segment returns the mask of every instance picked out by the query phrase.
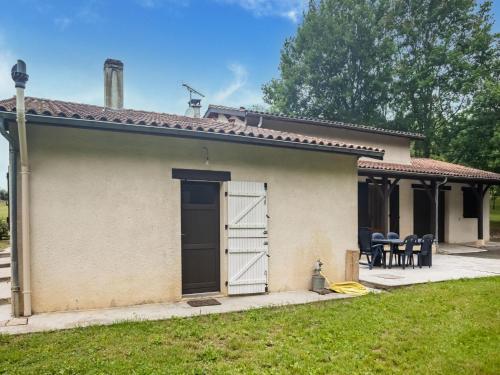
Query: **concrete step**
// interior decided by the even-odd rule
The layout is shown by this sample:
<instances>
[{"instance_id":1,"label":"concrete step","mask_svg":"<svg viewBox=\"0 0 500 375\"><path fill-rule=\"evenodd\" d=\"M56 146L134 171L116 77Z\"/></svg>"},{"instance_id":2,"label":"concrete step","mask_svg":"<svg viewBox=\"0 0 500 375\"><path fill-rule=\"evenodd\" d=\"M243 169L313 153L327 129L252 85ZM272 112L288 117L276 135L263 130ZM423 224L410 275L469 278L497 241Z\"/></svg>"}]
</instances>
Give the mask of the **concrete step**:
<instances>
[{"instance_id":1,"label":"concrete step","mask_svg":"<svg viewBox=\"0 0 500 375\"><path fill-rule=\"evenodd\" d=\"M0 263L0 268L10 268L10 262L6 263Z\"/></svg>"},{"instance_id":2,"label":"concrete step","mask_svg":"<svg viewBox=\"0 0 500 375\"><path fill-rule=\"evenodd\" d=\"M3 251L5 252L0 252L0 259L5 258L10 258L10 252L7 252Z\"/></svg>"},{"instance_id":3,"label":"concrete step","mask_svg":"<svg viewBox=\"0 0 500 375\"><path fill-rule=\"evenodd\" d=\"M11 303L11 283L9 282L2 282L4 283L0 283L0 305L9 304Z\"/></svg>"},{"instance_id":4,"label":"concrete step","mask_svg":"<svg viewBox=\"0 0 500 375\"><path fill-rule=\"evenodd\" d=\"M11 294L11 282L2 282L4 283L0 283L0 298L10 298Z\"/></svg>"},{"instance_id":5,"label":"concrete step","mask_svg":"<svg viewBox=\"0 0 500 375\"><path fill-rule=\"evenodd\" d=\"M2 322L4 322L4 323L12 318L11 315L11 306L9 305L0 305L0 326L2 326Z\"/></svg>"},{"instance_id":6,"label":"concrete step","mask_svg":"<svg viewBox=\"0 0 500 375\"><path fill-rule=\"evenodd\" d=\"M9 281L3 279L8 278L10 281L11 273L11 269L9 268L0 268L0 282L5 281Z\"/></svg>"}]
</instances>

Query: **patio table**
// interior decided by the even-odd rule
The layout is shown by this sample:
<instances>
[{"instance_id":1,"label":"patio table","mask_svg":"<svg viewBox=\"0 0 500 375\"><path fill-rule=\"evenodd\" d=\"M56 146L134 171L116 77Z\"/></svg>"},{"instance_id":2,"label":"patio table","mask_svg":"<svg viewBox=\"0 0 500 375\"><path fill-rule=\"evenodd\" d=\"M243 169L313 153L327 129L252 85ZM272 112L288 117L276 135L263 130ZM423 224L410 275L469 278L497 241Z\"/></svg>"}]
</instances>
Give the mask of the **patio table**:
<instances>
[{"instance_id":1,"label":"patio table","mask_svg":"<svg viewBox=\"0 0 500 375\"><path fill-rule=\"evenodd\" d=\"M389 248L390 257L389 268L392 268L392 255L394 254L394 250L396 250L404 243L404 239L373 239L372 242L374 244L390 245ZM385 269L386 265L386 254L385 256L386 251L384 247L383 263Z\"/></svg>"}]
</instances>

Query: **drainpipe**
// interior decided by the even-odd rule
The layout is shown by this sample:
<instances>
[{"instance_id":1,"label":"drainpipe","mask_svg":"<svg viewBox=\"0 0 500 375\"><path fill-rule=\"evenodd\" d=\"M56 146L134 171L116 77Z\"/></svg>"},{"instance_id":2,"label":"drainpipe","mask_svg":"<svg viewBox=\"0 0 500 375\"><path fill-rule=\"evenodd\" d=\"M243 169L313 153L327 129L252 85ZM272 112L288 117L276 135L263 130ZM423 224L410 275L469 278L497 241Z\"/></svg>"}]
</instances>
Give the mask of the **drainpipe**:
<instances>
[{"instance_id":1,"label":"drainpipe","mask_svg":"<svg viewBox=\"0 0 500 375\"><path fill-rule=\"evenodd\" d=\"M5 121L2 117L0 120L0 132L9 143L9 167L8 180L9 214L10 234L11 256L11 300L12 314L15 318L20 316L20 295L19 272L18 257L17 234L17 151L15 147L15 144L7 130L5 125Z\"/></svg>"},{"instance_id":2,"label":"drainpipe","mask_svg":"<svg viewBox=\"0 0 500 375\"><path fill-rule=\"evenodd\" d=\"M23 270L23 316L31 316L31 269L30 265L31 261L30 250L30 225L29 186L29 164L27 146L26 126L24 93L25 85L28 80L28 74L26 74L26 65L23 60L18 60L16 65L12 67L11 76L15 83L16 91L16 106L18 130L21 171L21 217L22 239L22 248L23 260L22 264Z\"/></svg>"}]
</instances>

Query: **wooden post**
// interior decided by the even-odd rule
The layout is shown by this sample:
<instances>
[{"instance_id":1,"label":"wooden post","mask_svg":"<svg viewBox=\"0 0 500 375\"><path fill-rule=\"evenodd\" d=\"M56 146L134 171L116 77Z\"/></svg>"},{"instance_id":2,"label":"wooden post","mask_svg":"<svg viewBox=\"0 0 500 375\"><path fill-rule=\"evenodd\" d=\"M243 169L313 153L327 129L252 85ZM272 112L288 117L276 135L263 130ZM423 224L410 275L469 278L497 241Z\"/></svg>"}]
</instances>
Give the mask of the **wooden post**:
<instances>
[{"instance_id":1,"label":"wooden post","mask_svg":"<svg viewBox=\"0 0 500 375\"><path fill-rule=\"evenodd\" d=\"M431 183L433 198L434 199L433 204L433 210L431 210L432 214L433 222L432 230L434 237L435 241L438 242L439 230L438 231L439 225L439 185L435 182L437 181L432 181Z\"/></svg>"},{"instance_id":2,"label":"wooden post","mask_svg":"<svg viewBox=\"0 0 500 375\"><path fill-rule=\"evenodd\" d=\"M389 188L388 179L387 177L383 177L382 182L383 204L382 216L383 218L383 227L382 225L384 237L385 235L386 237L388 230L388 220L389 214L388 216L389 208Z\"/></svg>"},{"instance_id":3,"label":"wooden post","mask_svg":"<svg viewBox=\"0 0 500 375\"><path fill-rule=\"evenodd\" d=\"M345 280L348 281L354 281L358 282L359 280L359 251L357 250L347 250L346 253L346 259Z\"/></svg>"}]
</instances>

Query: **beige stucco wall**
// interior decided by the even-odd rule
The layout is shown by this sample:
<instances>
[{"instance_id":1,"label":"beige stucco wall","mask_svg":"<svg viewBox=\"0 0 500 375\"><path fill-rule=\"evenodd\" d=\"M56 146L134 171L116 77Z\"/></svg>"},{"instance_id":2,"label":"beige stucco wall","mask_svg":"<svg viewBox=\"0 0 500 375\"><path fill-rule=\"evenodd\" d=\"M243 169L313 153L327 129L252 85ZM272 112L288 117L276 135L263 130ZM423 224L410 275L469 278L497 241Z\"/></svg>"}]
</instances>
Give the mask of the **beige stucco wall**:
<instances>
[{"instance_id":1,"label":"beige stucco wall","mask_svg":"<svg viewBox=\"0 0 500 375\"><path fill-rule=\"evenodd\" d=\"M478 223L476 218L463 218L463 198L462 187L469 185L454 183L456 184L450 184L451 190L446 193L446 202L445 207L447 220L445 222L445 227L447 242L454 243L459 243L472 242L478 239L477 231ZM489 194L486 195L483 201L483 233L485 241L489 241Z\"/></svg>"},{"instance_id":2,"label":"beige stucco wall","mask_svg":"<svg viewBox=\"0 0 500 375\"><path fill-rule=\"evenodd\" d=\"M274 291L309 289L314 261L318 258L325 262L325 273L333 280L344 280L345 250L357 247L356 157L335 154L153 136L36 126L30 125L28 131L29 148L32 164L31 185L32 273L33 312L95 308L178 300L181 293L180 181L171 178L171 168L186 168L231 171L233 180L268 182L269 235L269 290ZM226 257L221 240L221 286L225 283ZM208 149L209 161L206 165L204 147Z\"/></svg>"},{"instance_id":3,"label":"beige stucco wall","mask_svg":"<svg viewBox=\"0 0 500 375\"><path fill-rule=\"evenodd\" d=\"M348 143L381 148L385 150L384 161L398 163L409 164L411 160L410 157L410 140L407 138L371 133L341 129L332 127L282 121L269 120L265 120L263 126L274 129L289 132L293 132L331 138Z\"/></svg>"}]
</instances>

